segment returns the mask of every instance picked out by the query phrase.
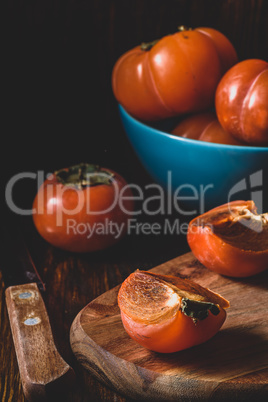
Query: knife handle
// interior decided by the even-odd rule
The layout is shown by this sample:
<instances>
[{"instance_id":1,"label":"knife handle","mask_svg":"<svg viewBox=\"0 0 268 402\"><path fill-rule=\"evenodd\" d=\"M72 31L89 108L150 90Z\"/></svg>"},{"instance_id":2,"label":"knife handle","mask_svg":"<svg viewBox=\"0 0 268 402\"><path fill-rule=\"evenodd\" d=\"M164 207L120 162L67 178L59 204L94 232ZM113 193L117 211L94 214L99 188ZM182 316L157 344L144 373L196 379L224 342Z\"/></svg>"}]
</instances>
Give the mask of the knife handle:
<instances>
[{"instance_id":1,"label":"knife handle","mask_svg":"<svg viewBox=\"0 0 268 402\"><path fill-rule=\"evenodd\" d=\"M48 316L44 302L36 283L31 283L15 286L11 286L6 289L6 302L10 323L18 364L24 393L26 398L30 401L38 401L47 400L66 389L65 387L74 383L74 371L63 359L59 353L55 345L50 325Z\"/></svg>"}]
</instances>

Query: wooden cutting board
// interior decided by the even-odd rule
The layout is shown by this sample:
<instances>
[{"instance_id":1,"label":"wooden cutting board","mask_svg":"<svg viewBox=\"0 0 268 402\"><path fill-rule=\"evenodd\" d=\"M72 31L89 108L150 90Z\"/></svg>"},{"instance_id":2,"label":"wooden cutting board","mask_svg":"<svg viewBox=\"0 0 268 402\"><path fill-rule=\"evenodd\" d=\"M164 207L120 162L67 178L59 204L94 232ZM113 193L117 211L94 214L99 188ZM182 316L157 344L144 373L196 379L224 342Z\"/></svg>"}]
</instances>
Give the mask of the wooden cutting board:
<instances>
[{"instance_id":1,"label":"wooden cutting board","mask_svg":"<svg viewBox=\"0 0 268 402\"><path fill-rule=\"evenodd\" d=\"M71 327L70 340L74 355L86 370L107 386L128 398L140 400L165 401L208 401L260 401L268 399L268 271L250 278L242 279L233 279L221 276L206 269L193 257L192 253L186 253L151 270L154 272L173 275L189 278L206 287L219 293L230 301L230 307L227 311L227 318L221 330L211 339L205 343L183 351L171 354L162 354L150 351L140 346L129 337L122 326L117 300L119 286L107 292L91 302L77 315Z\"/></svg>"}]
</instances>

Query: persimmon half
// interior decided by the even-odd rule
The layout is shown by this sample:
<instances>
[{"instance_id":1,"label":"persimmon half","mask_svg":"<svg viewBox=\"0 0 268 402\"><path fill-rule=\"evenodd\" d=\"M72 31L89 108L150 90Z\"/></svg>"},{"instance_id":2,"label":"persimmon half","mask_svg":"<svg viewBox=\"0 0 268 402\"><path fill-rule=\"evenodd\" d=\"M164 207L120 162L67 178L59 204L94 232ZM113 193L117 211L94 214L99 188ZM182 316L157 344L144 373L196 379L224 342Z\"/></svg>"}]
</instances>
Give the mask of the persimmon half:
<instances>
[{"instance_id":1,"label":"persimmon half","mask_svg":"<svg viewBox=\"0 0 268 402\"><path fill-rule=\"evenodd\" d=\"M221 205L193 219L189 224L187 235L187 241L195 257L207 268L220 274L232 277L248 277L260 273L268 268L268 213L258 214L254 201L240 201L238 200Z\"/></svg>"},{"instance_id":2,"label":"persimmon half","mask_svg":"<svg viewBox=\"0 0 268 402\"><path fill-rule=\"evenodd\" d=\"M130 337L145 348L162 353L170 353L180 351L205 342L217 333L226 319L226 308L230 306L228 301L216 293L188 279L173 276L163 275L137 270L128 277L121 285L118 296L118 304L120 309L123 326Z\"/></svg>"}]
</instances>

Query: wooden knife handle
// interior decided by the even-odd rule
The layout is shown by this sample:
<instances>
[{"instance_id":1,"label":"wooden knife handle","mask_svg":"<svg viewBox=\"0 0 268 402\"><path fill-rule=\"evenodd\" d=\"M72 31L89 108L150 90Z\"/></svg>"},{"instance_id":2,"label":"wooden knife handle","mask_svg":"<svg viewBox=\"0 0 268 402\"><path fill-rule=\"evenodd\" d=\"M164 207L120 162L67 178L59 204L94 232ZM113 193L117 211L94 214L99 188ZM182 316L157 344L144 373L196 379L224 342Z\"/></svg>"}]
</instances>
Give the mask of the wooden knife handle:
<instances>
[{"instance_id":1,"label":"wooden knife handle","mask_svg":"<svg viewBox=\"0 0 268 402\"><path fill-rule=\"evenodd\" d=\"M64 390L66 390L66 386L74 383L74 371L62 358L56 348L53 337L45 305L42 297L36 283L24 284L26 285L11 286L6 289L6 302L14 343L24 393L26 398L30 401L38 401L47 400Z\"/></svg>"}]
</instances>

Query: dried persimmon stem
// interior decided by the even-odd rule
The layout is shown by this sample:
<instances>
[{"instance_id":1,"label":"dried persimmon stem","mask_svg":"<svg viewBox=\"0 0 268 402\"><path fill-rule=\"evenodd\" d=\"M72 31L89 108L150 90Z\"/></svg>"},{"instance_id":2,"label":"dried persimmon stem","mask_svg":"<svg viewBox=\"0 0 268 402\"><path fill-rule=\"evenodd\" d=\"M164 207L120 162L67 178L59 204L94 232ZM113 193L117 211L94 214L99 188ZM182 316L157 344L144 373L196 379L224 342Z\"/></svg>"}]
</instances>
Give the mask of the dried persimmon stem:
<instances>
[{"instance_id":1,"label":"dried persimmon stem","mask_svg":"<svg viewBox=\"0 0 268 402\"><path fill-rule=\"evenodd\" d=\"M220 311L217 305L214 304L209 302L205 302L197 301L186 298L182 298L182 312L187 316L192 318L194 322L205 319L208 315L210 310L213 315L218 315Z\"/></svg>"}]
</instances>

